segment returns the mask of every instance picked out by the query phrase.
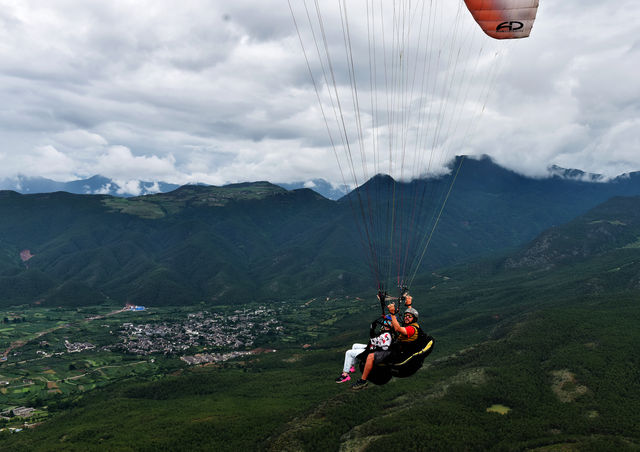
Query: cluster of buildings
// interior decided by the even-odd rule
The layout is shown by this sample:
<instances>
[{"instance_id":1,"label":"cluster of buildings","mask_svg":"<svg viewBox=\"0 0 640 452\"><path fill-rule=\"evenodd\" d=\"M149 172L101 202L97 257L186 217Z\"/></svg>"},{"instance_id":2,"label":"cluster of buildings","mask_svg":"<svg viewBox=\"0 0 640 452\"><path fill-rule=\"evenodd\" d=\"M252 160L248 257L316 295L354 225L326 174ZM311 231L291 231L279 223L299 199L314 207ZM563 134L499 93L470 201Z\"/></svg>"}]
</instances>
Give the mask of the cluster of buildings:
<instances>
[{"instance_id":1,"label":"cluster of buildings","mask_svg":"<svg viewBox=\"0 0 640 452\"><path fill-rule=\"evenodd\" d=\"M87 342L80 342L72 343L67 340L65 340L65 347L69 353L81 352L81 351L93 349L96 347L92 344Z\"/></svg>"},{"instance_id":2,"label":"cluster of buildings","mask_svg":"<svg viewBox=\"0 0 640 452\"><path fill-rule=\"evenodd\" d=\"M212 354L206 353L201 353L190 356L182 356L180 359L190 365L217 362L221 362L236 358L242 356L247 355L253 353L250 351L232 351L234 352L222 353L216 353Z\"/></svg>"},{"instance_id":3,"label":"cluster of buildings","mask_svg":"<svg viewBox=\"0 0 640 452\"><path fill-rule=\"evenodd\" d=\"M168 322L140 324L123 323L120 333L122 342L115 347L126 352L139 355L146 355L154 353L179 354L194 347L214 347L226 350L236 351L253 347L256 340L260 335L277 334L284 329L276 318L276 312L264 306L257 309L237 310L228 315L218 313L200 312L188 315L187 319L173 323ZM204 358L192 358L196 360L202 359L216 361L231 359L214 354Z\"/></svg>"},{"instance_id":4,"label":"cluster of buildings","mask_svg":"<svg viewBox=\"0 0 640 452\"><path fill-rule=\"evenodd\" d=\"M18 407L8 410L4 411L0 413L0 418L7 419L11 419L9 418L16 417L27 418L33 415L36 410L30 407Z\"/></svg>"},{"instance_id":5,"label":"cluster of buildings","mask_svg":"<svg viewBox=\"0 0 640 452\"><path fill-rule=\"evenodd\" d=\"M26 419L34 415L36 410L35 408L29 407L19 406L21 407L16 407L0 412L0 419L8 421L13 420L16 418L20 418L25 420L23 425L19 427L14 427L0 428L0 432L8 431L14 433L22 431L24 426L30 428L38 424L27 424Z\"/></svg>"},{"instance_id":6,"label":"cluster of buildings","mask_svg":"<svg viewBox=\"0 0 640 452\"><path fill-rule=\"evenodd\" d=\"M217 362L221 362L247 355L263 353L272 353L277 351L274 349L270 349L258 348L250 351L235 351L224 353L200 353L190 356L182 356L180 359L190 365L210 363Z\"/></svg>"}]
</instances>

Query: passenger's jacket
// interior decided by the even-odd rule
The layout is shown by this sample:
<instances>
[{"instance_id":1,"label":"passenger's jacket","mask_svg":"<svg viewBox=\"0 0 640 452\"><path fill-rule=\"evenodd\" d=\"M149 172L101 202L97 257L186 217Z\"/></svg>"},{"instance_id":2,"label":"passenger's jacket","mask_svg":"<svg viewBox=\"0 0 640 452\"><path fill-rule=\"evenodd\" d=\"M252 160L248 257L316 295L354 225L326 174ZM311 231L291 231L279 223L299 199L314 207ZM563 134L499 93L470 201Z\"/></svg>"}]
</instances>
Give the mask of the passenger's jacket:
<instances>
[{"instance_id":1,"label":"passenger's jacket","mask_svg":"<svg viewBox=\"0 0 640 452\"><path fill-rule=\"evenodd\" d=\"M388 350L391 345L392 341L392 336L390 332L384 332L377 336L370 339L369 349L373 350L377 349L380 350Z\"/></svg>"}]
</instances>

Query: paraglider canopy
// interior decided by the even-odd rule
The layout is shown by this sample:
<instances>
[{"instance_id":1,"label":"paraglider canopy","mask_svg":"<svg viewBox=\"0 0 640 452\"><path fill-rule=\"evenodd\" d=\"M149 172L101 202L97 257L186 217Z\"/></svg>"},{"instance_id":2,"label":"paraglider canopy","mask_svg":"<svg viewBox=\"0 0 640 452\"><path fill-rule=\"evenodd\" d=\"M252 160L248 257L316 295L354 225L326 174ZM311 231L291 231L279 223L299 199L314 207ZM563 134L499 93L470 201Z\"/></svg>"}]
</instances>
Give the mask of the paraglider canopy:
<instances>
[{"instance_id":1,"label":"paraglider canopy","mask_svg":"<svg viewBox=\"0 0 640 452\"><path fill-rule=\"evenodd\" d=\"M539 0L465 0L465 3L475 19L486 34L496 39L511 39L524 38L529 36L536 16Z\"/></svg>"}]
</instances>

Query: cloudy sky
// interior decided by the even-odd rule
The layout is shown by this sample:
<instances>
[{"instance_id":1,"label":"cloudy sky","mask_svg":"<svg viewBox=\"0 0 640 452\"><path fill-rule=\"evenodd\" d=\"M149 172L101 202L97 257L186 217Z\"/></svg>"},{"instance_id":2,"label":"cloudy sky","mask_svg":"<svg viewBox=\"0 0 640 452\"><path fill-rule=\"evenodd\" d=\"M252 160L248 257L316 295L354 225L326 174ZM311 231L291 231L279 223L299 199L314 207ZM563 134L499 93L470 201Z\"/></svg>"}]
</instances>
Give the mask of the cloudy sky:
<instances>
[{"instance_id":1,"label":"cloudy sky","mask_svg":"<svg viewBox=\"0 0 640 452\"><path fill-rule=\"evenodd\" d=\"M367 89L358 81L362 111L361 122L347 105L352 103L345 53L336 0L321 0L336 83L324 82L318 70L323 67L312 36L321 29L304 15L303 0L291 0L301 35L297 32L287 0L110 0L0 0L0 179L22 174L64 181L100 174L121 181L205 182L212 184L260 180L287 182L321 177L339 184L343 179L336 157L345 157L339 130L322 118L336 101L330 91L340 92L349 146L369 152L374 135L382 148L402 147L403 136L410 142L420 122L426 132L437 130L436 138L424 138L417 147L429 148L443 159L460 153L492 156L498 163L527 175L544 175L551 164L613 176L640 168L640 1L542 0L531 38L503 44L485 37L466 16L459 26L464 30L453 50L446 26L441 37L419 38L428 54L451 62L449 55L464 55L456 77L442 69L439 103L432 102L428 120L425 112L401 123L390 118L388 111L427 111L427 104L438 96L436 88L416 94L413 89L385 113L374 115L366 108L380 88ZM349 27L356 77L371 78L367 60L357 58L368 53L366 19L376 22L355 0L349 3ZM409 44L401 57L409 70L412 66L413 45ZM391 164L381 156L374 172ZM373 29L379 46L383 45L381 29ZM314 79L310 75L302 48L305 48ZM389 103L389 93L374 98ZM390 137L395 127L408 131ZM385 74L375 71L380 87ZM449 10L458 1L446 0Z\"/></svg>"}]
</instances>

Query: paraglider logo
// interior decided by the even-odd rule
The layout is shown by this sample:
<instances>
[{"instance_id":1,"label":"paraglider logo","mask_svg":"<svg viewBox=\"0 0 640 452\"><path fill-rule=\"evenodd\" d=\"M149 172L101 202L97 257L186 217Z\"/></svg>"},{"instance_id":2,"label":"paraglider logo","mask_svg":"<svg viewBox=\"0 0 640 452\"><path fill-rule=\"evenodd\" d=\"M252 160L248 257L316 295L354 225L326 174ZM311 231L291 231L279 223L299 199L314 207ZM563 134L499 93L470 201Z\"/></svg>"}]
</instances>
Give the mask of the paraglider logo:
<instances>
[{"instance_id":1,"label":"paraglider logo","mask_svg":"<svg viewBox=\"0 0 640 452\"><path fill-rule=\"evenodd\" d=\"M496 32L514 32L520 30L524 28L524 24L522 22L518 21L507 21L500 23L496 28Z\"/></svg>"}]
</instances>

